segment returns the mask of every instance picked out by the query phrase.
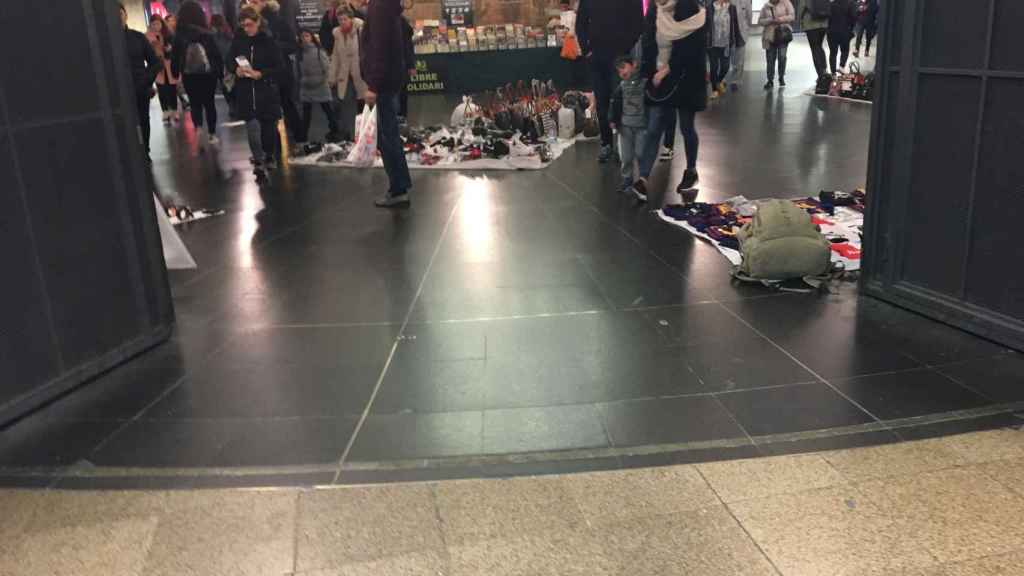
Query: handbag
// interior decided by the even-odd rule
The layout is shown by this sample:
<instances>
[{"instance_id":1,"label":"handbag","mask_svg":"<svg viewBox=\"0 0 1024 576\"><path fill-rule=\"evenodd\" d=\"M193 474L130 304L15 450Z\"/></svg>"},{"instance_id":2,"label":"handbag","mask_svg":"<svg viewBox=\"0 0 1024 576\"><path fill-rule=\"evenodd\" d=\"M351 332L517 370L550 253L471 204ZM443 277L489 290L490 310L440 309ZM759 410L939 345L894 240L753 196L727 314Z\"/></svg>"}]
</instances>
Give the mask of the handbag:
<instances>
[{"instance_id":1,"label":"handbag","mask_svg":"<svg viewBox=\"0 0 1024 576\"><path fill-rule=\"evenodd\" d=\"M781 46L792 42L793 38L793 32L791 27L786 24L777 24L773 31L773 36L771 40L771 45L776 46ZM773 21L775 18L775 12L774 7L771 8Z\"/></svg>"}]
</instances>

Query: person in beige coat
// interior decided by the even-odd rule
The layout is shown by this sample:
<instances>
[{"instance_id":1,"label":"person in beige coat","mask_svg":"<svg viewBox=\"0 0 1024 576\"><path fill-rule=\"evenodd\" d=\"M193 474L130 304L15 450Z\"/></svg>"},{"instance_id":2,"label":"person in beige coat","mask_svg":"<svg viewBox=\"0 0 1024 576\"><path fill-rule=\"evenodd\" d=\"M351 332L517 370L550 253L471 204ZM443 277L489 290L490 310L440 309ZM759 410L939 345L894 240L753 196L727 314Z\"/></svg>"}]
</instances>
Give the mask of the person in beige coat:
<instances>
[{"instance_id":1,"label":"person in beige coat","mask_svg":"<svg viewBox=\"0 0 1024 576\"><path fill-rule=\"evenodd\" d=\"M353 17L351 11L344 8L338 10L339 25L333 30L334 46L328 73L328 83L335 95L338 112L339 131L343 139L355 140L355 119L358 109L358 103L366 93L367 86L362 77L360 67L360 37L363 21Z\"/></svg>"}]
</instances>

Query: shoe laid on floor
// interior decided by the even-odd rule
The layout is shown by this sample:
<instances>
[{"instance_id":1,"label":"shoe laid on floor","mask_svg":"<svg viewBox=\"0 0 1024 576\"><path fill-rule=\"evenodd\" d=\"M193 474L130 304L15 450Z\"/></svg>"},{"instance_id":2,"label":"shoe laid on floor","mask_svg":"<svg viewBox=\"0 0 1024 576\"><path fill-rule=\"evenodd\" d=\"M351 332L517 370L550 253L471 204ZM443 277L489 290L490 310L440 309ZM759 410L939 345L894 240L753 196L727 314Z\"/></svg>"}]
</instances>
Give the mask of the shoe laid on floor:
<instances>
[{"instance_id":1,"label":"shoe laid on floor","mask_svg":"<svg viewBox=\"0 0 1024 576\"><path fill-rule=\"evenodd\" d=\"M695 187L699 180L698 173L694 170L687 169L684 173L682 180L677 188L677 192L681 194L685 191L691 190Z\"/></svg>"},{"instance_id":2,"label":"shoe laid on floor","mask_svg":"<svg viewBox=\"0 0 1024 576\"><path fill-rule=\"evenodd\" d=\"M375 201L375 206L383 208L388 208L401 207L410 205L410 200L408 192L405 193L394 195L387 194L379 198Z\"/></svg>"},{"instance_id":3,"label":"shoe laid on floor","mask_svg":"<svg viewBox=\"0 0 1024 576\"><path fill-rule=\"evenodd\" d=\"M666 161L671 160L674 156L674 148L669 148L663 146L660 151L659 156L659 161Z\"/></svg>"},{"instance_id":4,"label":"shoe laid on floor","mask_svg":"<svg viewBox=\"0 0 1024 576\"><path fill-rule=\"evenodd\" d=\"M774 82L770 79L764 86L764 90L768 91L772 90L774 87Z\"/></svg>"},{"instance_id":5,"label":"shoe laid on floor","mask_svg":"<svg viewBox=\"0 0 1024 576\"><path fill-rule=\"evenodd\" d=\"M634 183L632 187L633 195L641 202L647 202L647 189L646 184L644 180L639 180Z\"/></svg>"},{"instance_id":6,"label":"shoe laid on floor","mask_svg":"<svg viewBox=\"0 0 1024 576\"><path fill-rule=\"evenodd\" d=\"M606 163L612 158L613 154L613 148L609 145L603 145L599 153L598 158L598 163Z\"/></svg>"}]
</instances>

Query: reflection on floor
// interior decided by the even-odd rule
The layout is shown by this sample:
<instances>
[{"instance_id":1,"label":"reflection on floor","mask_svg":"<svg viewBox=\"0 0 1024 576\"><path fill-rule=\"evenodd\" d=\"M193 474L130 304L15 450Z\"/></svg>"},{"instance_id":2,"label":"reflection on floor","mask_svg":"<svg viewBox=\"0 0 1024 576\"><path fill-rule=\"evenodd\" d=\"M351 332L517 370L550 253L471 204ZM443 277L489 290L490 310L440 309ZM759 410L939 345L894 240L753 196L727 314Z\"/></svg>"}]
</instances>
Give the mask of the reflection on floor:
<instances>
[{"instance_id":1,"label":"reflection on floor","mask_svg":"<svg viewBox=\"0 0 1024 576\"><path fill-rule=\"evenodd\" d=\"M800 576L804 575L971 576L1019 575L1024 558L1024 431L999 430L916 442L798 455L620 471L537 477L308 489L95 492L83 491L0 491L4 520L0 525L0 573L12 575L140 576L250 574L324 576L373 575L460 576L495 575L603 575Z\"/></svg>"},{"instance_id":2,"label":"reflection on floor","mask_svg":"<svg viewBox=\"0 0 1024 576\"><path fill-rule=\"evenodd\" d=\"M728 265L713 248L659 221L650 210L615 192L618 167L596 164L596 143L579 144L544 171L524 173L415 173L413 208L395 213L376 210L371 199L386 186L383 171L285 167L262 191L252 183L243 129L223 128L221 149L201 149L189 125L154 129L155 185L160 196L198 207L226 208L228 214L179 229L200 267L170 275L179 323L173 340L2 431L0 438L0 481L7 485L87 488L296 485L515 475L709 461L885 443L1022 424L1024 359L983 340L873 300L859 298L852 284L833 296L780 295L730 283ZM784 197L863 185L871 107L809 98L801 92L814 82L805 45L792 46L788 90L765 93L753 63L744 88L700 114L702 196L707 199ZM656 170L651 206L671 200L684 162L681 154ZM413 121L436 123L448 113L438 98L413 98Z\"/></svg>"}]
</instances>

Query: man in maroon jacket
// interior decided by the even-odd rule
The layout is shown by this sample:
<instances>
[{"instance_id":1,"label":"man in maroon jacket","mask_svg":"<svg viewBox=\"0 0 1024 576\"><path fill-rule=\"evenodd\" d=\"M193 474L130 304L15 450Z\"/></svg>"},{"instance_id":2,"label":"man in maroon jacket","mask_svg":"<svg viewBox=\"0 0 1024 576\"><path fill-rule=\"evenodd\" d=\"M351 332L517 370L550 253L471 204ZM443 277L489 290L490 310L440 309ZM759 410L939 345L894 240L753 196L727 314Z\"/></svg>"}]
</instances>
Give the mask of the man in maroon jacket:
<instances>
[{"instance_id":1,"label":"man in maroon jacket","mask_svg":"<svg viewBox=\"0 0 1024 576\"><path fill-rule=\"evenodd\" d=\"M399 93L408 80L408 68L402 19L403 8L400 0L374 0L368 4L366 22L363 29L360 59L362 76L368 87L364 97L368 106L376 106L378 147L389 181L389 188L386 194L374 203L380 207L396 207L408 205L411 180L399 131L398 115Z\"/></svg>"}]
</instances>

